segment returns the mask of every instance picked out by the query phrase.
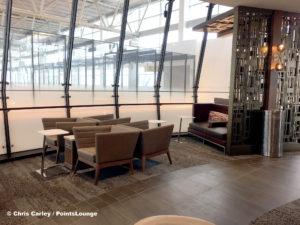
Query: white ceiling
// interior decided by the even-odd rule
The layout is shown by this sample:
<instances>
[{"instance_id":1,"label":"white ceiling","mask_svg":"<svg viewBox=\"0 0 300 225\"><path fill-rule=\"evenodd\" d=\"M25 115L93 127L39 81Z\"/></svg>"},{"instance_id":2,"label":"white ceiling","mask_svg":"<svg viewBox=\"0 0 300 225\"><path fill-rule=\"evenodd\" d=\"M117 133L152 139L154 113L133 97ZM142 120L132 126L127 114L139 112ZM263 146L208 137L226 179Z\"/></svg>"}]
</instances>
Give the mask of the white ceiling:
<instances>
[{"instance_id":1,"label":"white ceiling","mask_svg":"<svg viewBox=\"0 0 300 225\"><path fill-rule=\"evenodd\" d=\"M233 7L238 6L245 6L261 8L279 10L290 12L293 12L300 13L300 0L202 0L209 2Z\"/></svg>"}]
</instances>

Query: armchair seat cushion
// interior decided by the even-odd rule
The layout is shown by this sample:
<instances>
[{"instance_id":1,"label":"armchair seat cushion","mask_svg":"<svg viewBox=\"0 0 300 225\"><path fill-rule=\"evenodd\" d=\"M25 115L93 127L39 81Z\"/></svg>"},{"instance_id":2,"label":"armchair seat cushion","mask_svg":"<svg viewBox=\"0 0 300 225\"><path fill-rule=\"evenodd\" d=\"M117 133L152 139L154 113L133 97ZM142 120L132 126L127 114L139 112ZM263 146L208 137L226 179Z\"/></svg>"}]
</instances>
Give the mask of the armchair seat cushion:
<instances>
[{"instance_id":1,"label":"armchair seat cushion","mask_svg":"<svg viewBox=\"0 0 300 225\"><path fill-rule=\"evenodd\" d=\"M227 127L209 127L209 122L197 122L195 123L190 123L190 128L203 133L204 134L208 135L215 138L223 140L226 140L227 136Z\"/></svg>"},{"instance_id":2,"label":"armchair seat cushion","mask_svg":"<svg viewBox=\"0 0 300 225\"><path fill-rule=\"evenodd\" d=\"M46 143L56 146L57 146L57 136L47 136L46 139Z\"/></svg>"},{"instance_id":3,"label":"armchair seat cushion","mask_svg":"<svg viewBox=\"0 0 300 225\"><path fill-rule=\"evenodd\" d=\"M92 162L96 162L96 151L95 147L88 147L86 148L81 148L77 150L78 154L78 156L79 156L87 160Z\"/></svg>"}]
</instances>

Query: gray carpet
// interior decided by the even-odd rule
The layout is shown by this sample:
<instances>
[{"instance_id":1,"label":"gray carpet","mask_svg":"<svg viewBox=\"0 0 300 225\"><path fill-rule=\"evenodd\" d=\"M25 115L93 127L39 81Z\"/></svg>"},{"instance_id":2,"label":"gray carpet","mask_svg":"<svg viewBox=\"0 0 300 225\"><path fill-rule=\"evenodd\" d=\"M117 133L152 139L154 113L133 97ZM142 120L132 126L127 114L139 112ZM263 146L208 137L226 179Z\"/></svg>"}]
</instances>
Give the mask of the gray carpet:
<instances>
[{"instance_id":1,"label":"gray carpet","mask_svg":"<svg viewBox=\"0 0 300 225\"><path fill-rule=\"evenodd\" d=\"M291 202L277 208L273 209L268 212L267 212L250 223L249 225L300 225L300 199Z\"/></svg>"},{"instance_id":2,"label":"gray carpet","mask_svg":"<svg viewBox=\"0 0 300 225\"><path fill-rule=\"evenodd\" d=\"M31 224L37 217L6 217L6 210L12 210L25 211L32 210L47 211L67 209L76 205L81 211L81 203L98 196L110 193L110 195L117 193L116 199L125 197L118 192L114 193L115 189L119 189L126 186L126 193L131 192L136 188L135 183L144 183L144 187L149 187L153 178L163 174L172 174L169 172L189 167L213 163L227 162L233 160L248 159L260 157L256 156L231 157L225 156L222 152L203 144L199 140L192 138L183 138L184 143L177 143L174 138L171 142L170 149L173 165L170 165L166 155L159 156L147 161L147 168L145 172L141 172L141 160L134 160L135 173L133 175L129 173L129 168L125 166L112 167L101 170L99 182L97 186L94 185L94 171L73 176L69 174L60 175L51 179L40 179L33 171L40 169L41 158L40 156L18 160L0 164L0 209L1 225L18 224ZM53 164L54 155L47 155L46 164ZM130 190L127 186L131 186Z\"/></svg>"}]
</instances>

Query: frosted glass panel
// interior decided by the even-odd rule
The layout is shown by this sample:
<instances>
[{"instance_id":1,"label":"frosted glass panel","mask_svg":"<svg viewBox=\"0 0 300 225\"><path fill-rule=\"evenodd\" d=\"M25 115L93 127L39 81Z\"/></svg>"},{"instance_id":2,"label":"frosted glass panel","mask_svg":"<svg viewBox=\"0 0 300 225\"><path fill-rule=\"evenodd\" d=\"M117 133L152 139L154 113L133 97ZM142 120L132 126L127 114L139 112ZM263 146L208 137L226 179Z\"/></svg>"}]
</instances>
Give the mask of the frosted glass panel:
<instances>
[{"instance_id":1,"label":"frosted glass panel","mask_svg":"<svg viewBox=\"0 0 300 225\"><path fill-rule=\"evenodd\" d=\"M161 106L161 119L167 121L168 123L166 124L174 124L174 128L173 132L178 132L179 128L180 120L180 116L192 116L192 104L190 105L167 105ZM186 132L188 128L189 123L193 121L190 119L183 119L182 123L182 127L181 131L184 132Z\"/></svg>"},{"instance_id":2,"label":"frosted glass panel","mask_svg":"<svg viewBox=\"0 0 300 225\"><path fill-rule=\"evenodd\" d=\"M212 93L214 92L209 93L205 92L207 93L198 92L198 102L201 103L212 103L214 102L214 98L222 98L229 99L229 93L226 92L222 93Z\"/></svg>"},{"instance_id":3,"label":"frosted glass panel","mask_svg":"<svg viewBox=\"0 0 300 225\"><path fill-rule=\"evenodd\" d=\"M43 129L41 118L50 117L65 117L65 109L45 109L41 110L22 110L10 111L9 113L10 135L12 147L12 152L17 152L21 151L34 149L43 147L42 146L43 139L42 135L38 134L38 131Z\"/></svg>"},{"instance_id":4,"label":"frosted glass panel","mask_svg":"<svg viewBox=\"0 0 300 225\"><path fill-rule=\"evenodd\" d=\"M193 93L191 92L160 92L160 99L161 103L191 103L193 102L193 98L192 97Z\"/></svg>"},{"instance_id":5,"label":"frosted glass panel","mask_svg":"<svg viewBox=\"0 0 300 225\"><path fill-rule=\"evenodd\" d=\"M70 101L71 105L89 105L93 104L93 93L90 91L70 91L70 97L71 95Z\"/></svg>"},{"instance_id":6,"label":"frosted glass panel","mask_svg":"<svg viewBox=\"0 0 300 225\"><path fill-rule=\"evenodd\" d=\"M122 103L153 103L155 102L154 93L153 91L145 92L125 92L121 91L120 93L119 91L119 102Z\"/></svg>"},{"instance_id":7,"label":"frosted glass panel","mask_svg":"<svg viewBox=\"0 0 300 225\"><path fill-rule=\"evenodd\" d=\"M95 107L73 108L71 109L71 113L72 117L84 117L96 115L114 114L115 112L115 108L113 107L107 106L109 107Z\"/></svg>"},{"instance_id":8,"label":"frosted glass panel","mask_svg":"<svg viewBox=\"0 0 300 225\"><path fill-rule=\"evenodd\" d=\"M120 117L131 117L131 121L134 122L132 121L150 120L157 119L156 110L156 106L150 106L144 105L142 106L121 106L120 109Z\"/></svg>"},{"instance_id":9,"label":"frosted glass panel","mask_svg":"<svg viewBox=\"0 0 300 225\"><path fill-rule=\"evenodd\" d=\"M45 106L61 106L65 105L65 99L61 96L63 96L63 92L57 91L34 91L36 92L28 91L7 91L7 95L9 98L7 101L8 107L24 107Z\"/></svg>"},{"instance_id":10,"label":"frosted glass panel","mask_svg":"<svg viewBox=\"0 0 300 225\"><path fill-rule=\"evenodd\" d=\"M113 95L112 91L95 91L94 94L94 104L114 104L114 98L112 97Z\"/></svg>"},{"instance_id":11,"label":"frosted glass panel","mask_svg":"<svg viewBox=\"0 0 300 225\"><path fill-rule=\"evenodd\" d=\"M3 148L6 146L5 139L4 125L3 120L3 113L4 112L0 111L0 155L5 154L6 154L6 148ZM2 104L1 101L0 103Z\"/></svg>"},{"instance_id":12,"label":"frosted glass panel","mask_svg":"<svg viewBox=\"0 0 300 225\"><path fill-rule=\"evenodd\" d=\"M93 92L89 91L70 91L71 98L70 99L71 105L80 105L105 104L113 104L114 102L114 98L111 96L113 95L112 91L97 91Z\"/></svg>"}]
</instances>

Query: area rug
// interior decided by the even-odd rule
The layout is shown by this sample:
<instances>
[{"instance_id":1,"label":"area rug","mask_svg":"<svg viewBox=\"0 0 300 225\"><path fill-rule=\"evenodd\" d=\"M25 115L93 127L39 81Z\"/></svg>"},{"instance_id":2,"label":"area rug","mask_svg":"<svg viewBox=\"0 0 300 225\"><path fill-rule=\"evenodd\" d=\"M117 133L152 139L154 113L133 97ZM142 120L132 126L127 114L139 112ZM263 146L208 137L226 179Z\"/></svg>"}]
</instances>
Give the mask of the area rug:
<instances>
[{"instance_id":1,"label":"area rug","mask_svg":"<svg viewBox=\"0 0 300 225\"><path fill-rule=\"evenodd\" d=\"M250 223L249 225L300 225L300 199L291 202L277 208L273 209L259 217Z\"/></svg>"},{"instance_id":2,"label":"area rug","mask_svg":"<svg viewBox=\"0 0 300 225\"><path fill-rule=\"evenodd\" d=\"M223 152L202 143L197 139L193 138L183 138L184 143L179 143L173 138L170 145L170 150L173 163L171 166L166 155L158 156L147 161L147 168L145 172L141 172L141 161L137 159L133 161L135 171L133 175L129 172L128 166L119 166L101 169L98 185L94 186L94 171L79 174L75 176L71 174L57 176L51 179L39 179L36 175L35 171L40 168L41 158L40 156L33 157L0 164L0 219L9 210L11 211L16 210L20 211L37 210L44 211L65 209L105 194L110 193L125 186L130 186L134 189L136 183L144 183L148 187L152 178L165 174L173 174L170 172L190 167L213 163L219 163L242 159L237 157L231 157L225 156ZM3 217L6 219L0 220L0 225L19 224L32 224L34 217L15 217L14 219L7 217ZM46 156L45 166L53 165L55 158L55 154ZM118 198L122 197L119 192L116 192Z\"/></svg>"}]
</instances>

